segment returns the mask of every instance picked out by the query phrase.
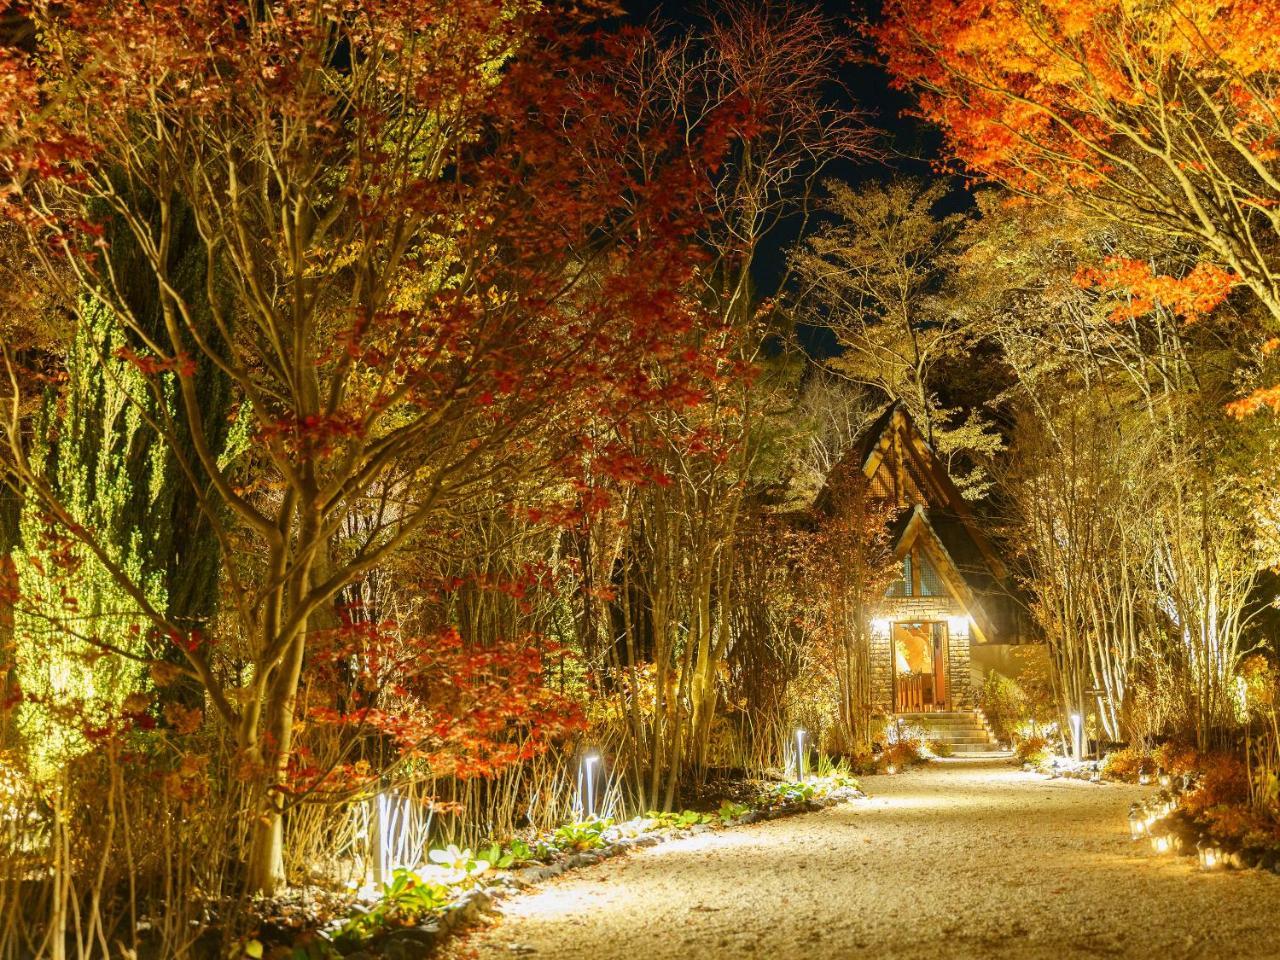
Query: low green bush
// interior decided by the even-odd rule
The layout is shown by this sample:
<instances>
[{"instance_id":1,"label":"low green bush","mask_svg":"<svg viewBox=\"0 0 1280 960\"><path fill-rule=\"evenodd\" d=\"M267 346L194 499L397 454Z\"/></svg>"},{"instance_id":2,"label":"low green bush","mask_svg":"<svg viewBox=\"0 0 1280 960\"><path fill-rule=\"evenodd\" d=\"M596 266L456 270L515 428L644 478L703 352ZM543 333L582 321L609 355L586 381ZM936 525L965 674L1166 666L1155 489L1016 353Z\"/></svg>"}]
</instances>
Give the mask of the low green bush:
<instances>
[{"instance_id":1,"label":"low green bush","mask_svg":"<svg viewBox=\"0 0 1280 960\"><path fill-rule=\"evenodd\" d=\"M952 745L949 741L939 738L930 738L927 742L927 746L930 753L937 757L945 758L953 755L954 749Z\"/></svg>"}]
</instances>

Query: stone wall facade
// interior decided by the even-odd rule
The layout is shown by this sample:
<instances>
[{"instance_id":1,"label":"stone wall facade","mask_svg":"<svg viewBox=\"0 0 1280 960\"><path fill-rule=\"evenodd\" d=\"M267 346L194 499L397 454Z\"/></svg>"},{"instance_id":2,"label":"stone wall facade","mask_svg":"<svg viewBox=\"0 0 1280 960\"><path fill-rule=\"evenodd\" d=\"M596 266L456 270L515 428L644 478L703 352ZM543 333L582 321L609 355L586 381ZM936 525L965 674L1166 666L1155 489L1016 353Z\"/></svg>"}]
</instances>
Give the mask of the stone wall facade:
<instances>
[{"instance_id":1,"label":"stone wall facade","mask_svg":"<svg viewBox=\"0 0 1280 960\"><path fill-rule=\"evenodd\" d=\"M893 692L893 659L891 642L892 622L946 622L951 617L966 616L966 610L952 598L945 596L887 598L875 619L889 622L889 631L880 630L873 634L869 646L871 691L874 711L886 713L894 713ZM948 633L948 677L950 705L953 710L971 709L976 702L971 672L970 635L960 636Z\"/></svg>"}]
</instances>

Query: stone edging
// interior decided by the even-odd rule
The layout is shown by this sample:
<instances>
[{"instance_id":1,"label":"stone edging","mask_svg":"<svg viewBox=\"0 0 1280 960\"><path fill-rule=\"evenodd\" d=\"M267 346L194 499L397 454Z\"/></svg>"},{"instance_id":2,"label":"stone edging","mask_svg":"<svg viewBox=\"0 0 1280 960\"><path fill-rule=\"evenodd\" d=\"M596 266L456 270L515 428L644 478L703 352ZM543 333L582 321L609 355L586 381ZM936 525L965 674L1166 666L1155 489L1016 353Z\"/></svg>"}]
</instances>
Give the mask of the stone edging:
<instances>
[{"instance_id":1,"label":"stone edging","mask_svg":"<svg viewBox=\"0 0 1280 960\"><path fill-rule=\"evenodd\" d=\"M437 917L423 924L391 931L368 946L346 955L345 960L421 960L480 919L484 914L496 911L501 900L574 869L590 866L638 848L649 847L695 835L817 811L867 797L862 791L852 788L840 788L820 800L813 799L769 808L755 809L718 827L703 823L681 830L652 831L620 839L596 849L569 854L547 864L535 864L518 869L488 885L466 891Z\"/></svg>"}]
</instances>

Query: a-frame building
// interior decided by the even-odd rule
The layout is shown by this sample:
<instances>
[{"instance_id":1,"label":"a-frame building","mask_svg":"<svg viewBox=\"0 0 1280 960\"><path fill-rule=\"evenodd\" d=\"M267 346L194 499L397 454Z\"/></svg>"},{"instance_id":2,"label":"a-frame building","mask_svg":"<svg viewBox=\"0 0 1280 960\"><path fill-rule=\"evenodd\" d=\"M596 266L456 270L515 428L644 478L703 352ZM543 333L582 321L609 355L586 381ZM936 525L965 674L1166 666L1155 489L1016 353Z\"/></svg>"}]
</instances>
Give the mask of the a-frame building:
<instances>
[{"instance_id":1,"label":"a-frame building","mask_svg":"<svg viewBox=\"0 0 1280 960\"><path fill-rule=\"evenodd\" d=\"M895 715L965 711L975 707L973 656L977 647L1026 642L1026 618L1007 567L939 459L904 408L897 403L887 408L859 437L843 464L860 468L869 482L871 495L896 505L899 511L890 535L900 571L872 618L870 651L873 709Z\"/></svg>"}]
</instances>

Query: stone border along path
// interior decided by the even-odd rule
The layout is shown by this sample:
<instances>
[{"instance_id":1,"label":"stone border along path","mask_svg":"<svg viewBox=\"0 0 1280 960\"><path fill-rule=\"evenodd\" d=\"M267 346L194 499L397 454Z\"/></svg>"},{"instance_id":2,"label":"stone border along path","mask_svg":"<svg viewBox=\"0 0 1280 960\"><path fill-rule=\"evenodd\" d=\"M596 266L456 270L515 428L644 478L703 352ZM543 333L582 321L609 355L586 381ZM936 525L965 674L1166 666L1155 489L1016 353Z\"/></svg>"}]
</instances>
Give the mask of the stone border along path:
<instances>
[{"instance_id":1,"label":"stone border along path","mask_svg":"<svg viewBox=\"0 0 1280 960\"><path fill-rule=\"evenodd\" d=\"M1195 958L1274 958L1280 956L1280 876L1259 871L1200 873L1193 858L1152 855L1146 845L1129 841L1125 811L1153 788L1052 779L1020 771L999 759L951 759L897 776L864 778L870 799L805 815L688 837L576 870L503 902L500 915L451 946L456 958L543 957L558 960L810 960L858 958Z\"/></svg>"}]
</instances>

